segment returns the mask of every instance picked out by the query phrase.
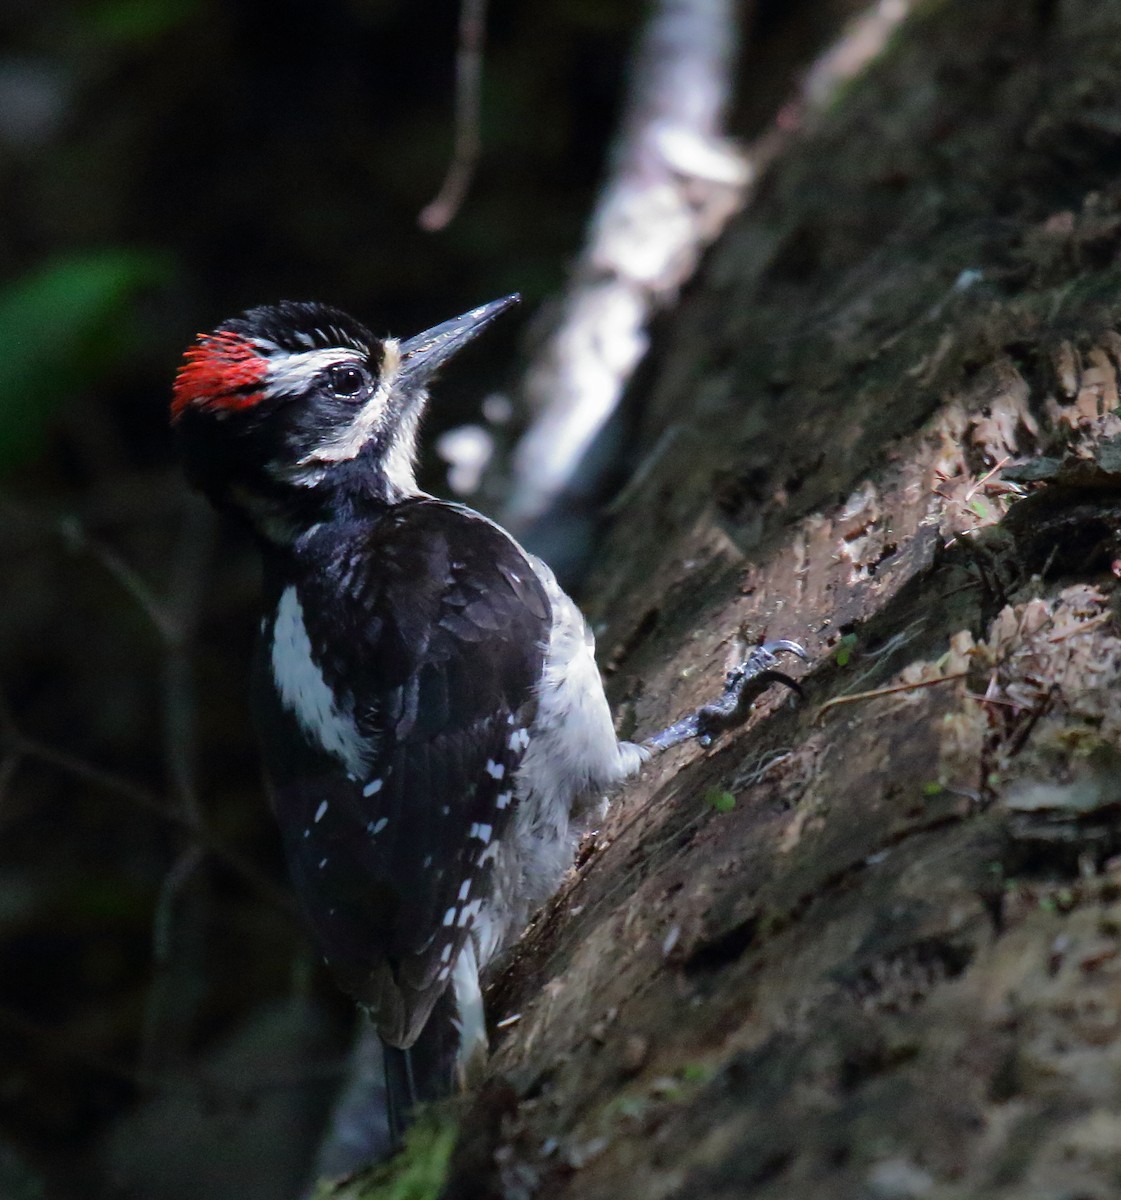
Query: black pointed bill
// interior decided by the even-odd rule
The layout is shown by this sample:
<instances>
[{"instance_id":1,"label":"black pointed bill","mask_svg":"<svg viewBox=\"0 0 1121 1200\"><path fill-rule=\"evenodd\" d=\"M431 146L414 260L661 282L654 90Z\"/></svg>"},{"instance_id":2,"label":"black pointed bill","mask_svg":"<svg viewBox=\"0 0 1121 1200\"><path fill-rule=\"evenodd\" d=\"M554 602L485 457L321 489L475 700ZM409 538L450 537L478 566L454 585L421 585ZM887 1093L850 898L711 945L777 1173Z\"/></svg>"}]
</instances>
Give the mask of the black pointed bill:
<instances>
[{"instance_id":1,"label":"black pointed bill","mask_svg":"<svg viewBox=\"0 0 1121 1200\"><path fill-rule=\"evenodd\" d=\"M469 311L455 318L444 322L400 343L399 349L400 355L399 377L406 379L412 384L423 384L449 359L479 334L499 316L520 302L520 294L514 293Z\"/></svg>"}]
</instances>

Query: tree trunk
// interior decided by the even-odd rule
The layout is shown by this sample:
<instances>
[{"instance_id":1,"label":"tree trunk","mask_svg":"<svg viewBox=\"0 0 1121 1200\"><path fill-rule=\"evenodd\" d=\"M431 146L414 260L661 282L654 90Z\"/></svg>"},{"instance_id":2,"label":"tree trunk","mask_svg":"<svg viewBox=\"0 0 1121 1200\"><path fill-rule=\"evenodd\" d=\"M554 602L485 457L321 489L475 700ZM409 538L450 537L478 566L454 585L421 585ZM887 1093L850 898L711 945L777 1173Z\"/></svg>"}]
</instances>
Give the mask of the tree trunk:
<instances>
[{"instance_id":1,"label":"tree trunk","mask_svg":"<svg viewBox=\"0 0 1121 1200\"><path fill-rule=\"evenodd\" d=\"M713 695L744 636L799 639L813 658L801 702L776 687L743 730L656 759L622 795L572 883L533 927L491 993L496 1052L453 1163L452 1194L558 1197L1104 1197L1121 1191L1121 762L1121 642L1115 605L1121 489L1118 400L1121 216L1121 5L1114 0L946 0L919 5L875 64L781 154L664 329L634 397L643 458L606 534L588 607L601 622L600 653L626 733L647 734Z\"/></svg>"}]
</instances>

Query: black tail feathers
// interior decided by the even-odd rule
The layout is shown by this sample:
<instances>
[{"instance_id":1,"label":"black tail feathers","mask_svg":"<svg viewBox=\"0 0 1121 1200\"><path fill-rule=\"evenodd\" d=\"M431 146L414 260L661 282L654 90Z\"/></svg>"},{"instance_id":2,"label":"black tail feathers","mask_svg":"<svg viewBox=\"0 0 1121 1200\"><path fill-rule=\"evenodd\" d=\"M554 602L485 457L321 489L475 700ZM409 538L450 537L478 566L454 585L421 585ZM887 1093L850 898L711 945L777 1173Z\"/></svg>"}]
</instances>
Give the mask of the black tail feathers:
<instances>
[{"instance_id":1,"label":"black tail feathers","mask_svg":"<svg viewBox=\"0 0 1121 1200\"><path fill-rule=\"evenodd\" d=\"M384 1056L388 1121L391 1141L394 1150L399 1149L405 1132L414 1119L416 1107L442 1098L452 1093L456 1059L460 1043L459 1031L454 1019L456 1012L452 989L449 988L438 1001L417 1041L407 1049L384 1045Z\"/></svg>"}]
</instances>

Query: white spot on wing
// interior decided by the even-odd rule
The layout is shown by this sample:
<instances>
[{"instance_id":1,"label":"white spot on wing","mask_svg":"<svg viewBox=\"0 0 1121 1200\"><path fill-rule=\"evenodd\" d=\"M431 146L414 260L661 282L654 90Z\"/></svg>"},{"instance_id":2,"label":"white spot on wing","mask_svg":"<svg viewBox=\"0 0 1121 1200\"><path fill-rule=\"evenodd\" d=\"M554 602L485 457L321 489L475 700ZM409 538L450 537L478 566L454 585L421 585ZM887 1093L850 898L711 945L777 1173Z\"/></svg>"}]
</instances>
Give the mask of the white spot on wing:
<instances>
[{"instance_id":1,"label":"white spot on wing","mask_svg":"<svg viewBox=\"0 0 1121 1200\"><path fill-rule=\"evenodd\" d=\"M458 892L458 899L461 901L465 901L470 892L471 884L470 878L463 880Z\"/></svg>"},{"instance_id":2,"label":"white spot on wing","mask_svg":"<svg viewBox=\"0 0 1121 1200\"><path fill-rule=\"evenodd\" d=\"M328 810L328 802L324 799L317 808L314 818L315 823L319 822Z\"/></svg>"},{"instance_id":3,"label":"white spot on wing","mask_svg":"<svg viewBox=\"0 0 1121 1200\"><path fill-rule=\"evenodd\" d=\"M385 829L389 823L389 818L383 817L374 822L372 820L367 826L367 830L371 835L375 837Z\"/></svg>"},{"instance_id":4,"label":"white spot on wing","mask_svg":"<svg viewBox=\"0 0 1121 1200\"><path fill-rule=\"evenodd\" d=\"M362 793L364 797L368 798L376 794L382 789L383 781L381 778L376 778L364 786Z\"/></svg>"},{"instance_id":5,"label":"white spot on wing","mask_svg":"<svg viewBox=\"0 0 1121 1200\"><path fill-rule=\"evenodd\" d=\"M488 758L485 769L488 775L497 780L503 779L505 773L505 769L504 765Z\"/></svg>"},{"instance_id":6,"label":"white spot on wing","mask_svg":"<svg viewBox=\"0 0 1121 1200\"><path fill-rule=\"evenodd\" d=\"M454 924L457 910L454 906L446 910L443 919L443 926L450 926Z\"/></svg>"},{"instance_id":7,"label":"white spot on wing","mask_svg":"<svg viewBox=\"0 0 1121 1200\"><path fill-rule=\"evenodd\" d=\"M513 794L510 790L499 794L496 799L496 806L500 811L509 806L513 798Z\"/></svg>"}]
</instances>

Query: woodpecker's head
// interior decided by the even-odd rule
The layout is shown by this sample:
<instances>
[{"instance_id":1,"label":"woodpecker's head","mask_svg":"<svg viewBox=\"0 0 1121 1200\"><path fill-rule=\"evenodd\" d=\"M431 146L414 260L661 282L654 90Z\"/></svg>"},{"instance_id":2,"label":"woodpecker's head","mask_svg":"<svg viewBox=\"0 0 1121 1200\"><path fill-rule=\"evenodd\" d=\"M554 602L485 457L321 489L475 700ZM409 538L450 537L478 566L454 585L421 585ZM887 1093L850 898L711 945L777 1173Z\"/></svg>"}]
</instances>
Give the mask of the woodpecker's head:
<instances>
[{"instance_id":1,"label":"woodpecker's head","mask_svg":"<svg viewBox=\"0 0 1121 1200\"><path fill-rule=\"evenodd\" d=\"M255 308L203 335L187 350L175 381L171 413L189 479L221 507L241 512L261 532L276 541L291 537L308 516L361 497L394 502L416 491L414 464L418 427L431 379L438 368L519 298L512 295L475 309L405 341L377 338L343 312L321 304L289 302Z\"/></svg>"}]
</instances>

